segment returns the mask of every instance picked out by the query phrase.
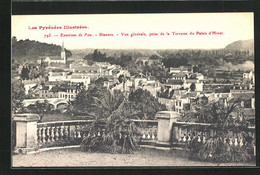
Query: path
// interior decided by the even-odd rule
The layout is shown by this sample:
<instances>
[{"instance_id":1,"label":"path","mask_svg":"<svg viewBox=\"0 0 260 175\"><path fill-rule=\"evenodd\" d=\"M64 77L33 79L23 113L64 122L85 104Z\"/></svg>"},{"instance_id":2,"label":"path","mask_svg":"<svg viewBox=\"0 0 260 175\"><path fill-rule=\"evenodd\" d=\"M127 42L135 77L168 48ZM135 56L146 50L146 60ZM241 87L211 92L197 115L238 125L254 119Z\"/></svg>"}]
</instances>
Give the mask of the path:
<instances>
[{"instance_id":1,"label":"path","mask_svg":"<svg viewBox=\"0 0 260 175\"><path fill-rule=\"evenodd\" d=\"M163 151L147 149L139 151L134 154L118 154L98 153L80 152L77 148L72 149L67 149L50 151L42 152L37 154L19 155L14 155L12 160L13 162L13 167L45 167L43 166L52 167L56 166L61 167L76 167L85 166L83 167L92 166L254 166L253 164L247 163L235 163L221 164L205 162L192 161L177 155L179 153L171 153Z\"/></svg>"}]
</instances>

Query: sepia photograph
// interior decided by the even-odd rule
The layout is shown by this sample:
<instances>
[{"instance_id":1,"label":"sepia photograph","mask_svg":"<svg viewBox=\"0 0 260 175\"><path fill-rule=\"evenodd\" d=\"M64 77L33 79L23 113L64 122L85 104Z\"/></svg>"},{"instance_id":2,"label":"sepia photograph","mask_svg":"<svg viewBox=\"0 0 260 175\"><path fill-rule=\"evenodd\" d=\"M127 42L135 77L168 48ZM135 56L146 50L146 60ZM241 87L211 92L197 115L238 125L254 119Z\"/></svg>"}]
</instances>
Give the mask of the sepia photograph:
<instances>
[{"instance_id":1,"label":"sepia photograph","mask_svg":"<svg viewBox=\"0 0 260 175\"><path fill-rule=\"evenodd\" d=\"M224 12L222 13L164 13L120 14L73 14L51 15L11 15L11 152L11 168L38 167L168 167L184 167L188 166L205 167L256 167L255 100L254 12Z\"/></svg>"}]
</instances>

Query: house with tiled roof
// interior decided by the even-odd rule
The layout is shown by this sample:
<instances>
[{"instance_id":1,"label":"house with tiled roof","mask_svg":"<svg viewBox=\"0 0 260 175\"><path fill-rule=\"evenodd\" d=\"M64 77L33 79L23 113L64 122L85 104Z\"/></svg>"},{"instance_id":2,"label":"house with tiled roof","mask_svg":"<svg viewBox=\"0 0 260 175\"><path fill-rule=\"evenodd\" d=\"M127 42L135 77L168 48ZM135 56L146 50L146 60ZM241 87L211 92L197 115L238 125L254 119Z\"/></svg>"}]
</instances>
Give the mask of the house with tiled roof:
<instances>
[{"instance_id":1,"label":"house with tiled roof","mask_svg":"<svg viewBox=\"0 0 260 175\"><path fill-rule=\"evenodd\" d=\"M186 78L186 74L181 72L182 73L179 73L175 75L173 75L172 79L177 80L185 80Z\"/></svg>"}]
</instances>

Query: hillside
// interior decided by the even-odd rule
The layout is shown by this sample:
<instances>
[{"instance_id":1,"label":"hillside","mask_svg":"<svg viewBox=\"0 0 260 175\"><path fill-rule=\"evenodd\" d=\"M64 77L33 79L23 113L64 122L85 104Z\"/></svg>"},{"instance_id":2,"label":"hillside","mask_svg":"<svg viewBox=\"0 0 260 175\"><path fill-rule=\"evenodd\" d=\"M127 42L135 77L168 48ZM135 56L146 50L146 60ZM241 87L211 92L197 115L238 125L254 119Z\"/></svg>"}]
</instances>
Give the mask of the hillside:
<instances>
[{"instance_id":1,"label":"hillside","mask_svg":"<svg viewBox=\"0 0 260 175\"><path fill-rule=\"evenodd\" d=\"M52 44L43 43L36 41L27 39L25 40L19 40L18 42L14 36L12 39L12 58L17 60L18 61L22 61L26 59L33 62L37 60L39 56L59 56L61 51L61 46Z\"/></svg>"},{"instance_id":2,"label":"hillside","mask_svg":"<svg viewBox=\"0 0 260 175\"><path fill-rule=\"evenodd\" d=\"M225 50L235 50L242 51L246 51L250 50L248 51L252 53L253 51L254 53L254 40L252 39L248 40L242 40L236 41L230 44L225 47Z\"/></svg>"}]
</instances>

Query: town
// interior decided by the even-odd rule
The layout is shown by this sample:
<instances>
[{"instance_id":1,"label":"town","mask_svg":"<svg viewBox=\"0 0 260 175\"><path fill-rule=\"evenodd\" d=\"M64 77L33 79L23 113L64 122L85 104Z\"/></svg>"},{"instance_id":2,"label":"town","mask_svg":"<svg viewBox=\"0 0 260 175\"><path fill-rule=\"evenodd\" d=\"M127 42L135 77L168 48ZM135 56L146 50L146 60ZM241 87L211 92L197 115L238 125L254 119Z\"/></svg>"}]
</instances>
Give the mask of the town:
<instances>
[{"instance_id":1,"label":"town","mask_svg":"<svg viewBox=\"0 0 260 175\"><path fill-rule=\"evenodd\" d=\"M138 136L141 147L165 146L169 143L180 149L184 149L184 143L193 143L194 139L198 143L213 143L223 139L221 143L230 145L224 151L224 158L219 161L233 161L229 157L227 149L233 148L232 144L235 148L250 150L247 154L243 152L233 153L238 156L235 161L253 160L255 155L255 148L254 143L255 135L253 131L255 126L255 82L253 62L254 53L248 50L244 51L219 49L213 50L154 50L144 51L129 50L125 51L104 49L93 49L87 52L79 53L67 50L63 41L60 47L55 45L56 51L47 55L41 55L33 59L26 59L22 61L12 60L12 107L13 121L24 122L18 117L30 117L31 122L33 117L39 116L35 130L38 147L47 147L68 140L64 145L82 141L84 150L101 150L110 152L110 146L113 151L127 153L131 152L133 145L128 139L129 145L125 148L125 143L119 148L112 145L102 147L94 139L85 143L85 139L100 137L106 134L109 139L111 132L118 134L120 146L122 138L131 139L138 130L133 131L131 122L142 129ZM18 45L23 42L38 45L42 48L55 47L52 45L28 40L18 41L13 36L13 55L19 57L20 53ZM212 151L208 150L206 158L196 153L199 160L218 161L218 159L212 158ZM23 132L16 123L16 133ZM94 128L88 123L94 119ZM17 147L19 139L12 142ZM165 121L169 122L170 129L165 125ZM190 144L185 145L191 149L195 149ZM123 122L119 127L115 122ZM176 117L172 123L172 115ZM246 136L240 133L243 132L247 132ZM171 117L161 118L169 115ZM83 126L87 126L87 131ZM107 121L110 125L106 126Z\"/></svg>"},{"instance_id":2,"label":"town","mask_svg":"<svg viewBox=\"0 0 260 175\"><path fill-rule=\"evenodd\" d=\"M209 68L203 70L197 65L192 65L166 68L159 55L153 55L149 58L140 56L135 58L134 64L138 67L140 72L134 72L131 68L129 71L127 65L123 67L117 64L111 64L108 62L102 62L99 60L90 65L88 60L82 58L82 60L68 61L68 55L66 55L64 45L61 48L60 56L41 56L37 59L37 63L26 63L23 65L16 65L16 73L13 78L21 81L24 87L25 97L23 102L26 108L34 105L36 101L42 101L47 100L56 102L52 109L58 109L62 112L67 104L74 101L78 93L80 92L79 85L83 85L86 91L92 83L98 80L102 80L102 86L113 92L117 91L129 94L133 91L140 89L147 91L161 104L165 106L166 110L171 111L175 111L179 113L183 116L194 111L202 101L222 101L226 106L228 102L240 100L240 105L244 111L244 117L248 120L250 125L254 125L255 111L255 100L254 89L255 85L254 70L249 71L233 70L227 70L216 68L212 71L212 66L205 66ZM101 53L95 50L96 57L102 57ZM39 73L40 69L44 69L44 73ZM212 75L208 74L211 70ZM159 72L155 72L157 68Z\"/></svg>"}]
</instances>

